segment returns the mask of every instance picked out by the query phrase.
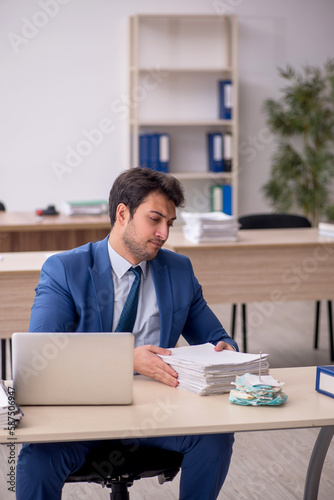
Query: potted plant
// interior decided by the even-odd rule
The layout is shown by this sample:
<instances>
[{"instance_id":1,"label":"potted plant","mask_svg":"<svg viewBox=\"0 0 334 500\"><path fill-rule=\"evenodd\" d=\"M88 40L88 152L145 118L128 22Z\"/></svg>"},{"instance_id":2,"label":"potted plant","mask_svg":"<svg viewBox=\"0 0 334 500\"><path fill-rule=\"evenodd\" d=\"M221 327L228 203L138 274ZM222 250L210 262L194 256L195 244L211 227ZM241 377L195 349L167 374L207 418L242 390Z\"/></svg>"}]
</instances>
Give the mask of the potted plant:
<instances>
[{"instance_id":1,"label":"potted plant","mask_svg":"<svg viewBox=\"0 0 334 500\"><path fill-rule=\"evenodd\" d=\"M270 201L275 210L281 212L301 211L304 216L308 218L313 225L317 225L320 217L327 214L331 218L334 213L334 205L330 205L331 191L331 186L334 176L334 58L326 62L323 68L307 66L298 74L290 65L285 69L279 68L279 74L288 84L281 89L282 95L278 100L268 99L264 102L264 109L267 116L267 123L272 133L278 137L278 148L273 156L269 180L262 188L265 195Z\"/></svg>"}]
</instances>

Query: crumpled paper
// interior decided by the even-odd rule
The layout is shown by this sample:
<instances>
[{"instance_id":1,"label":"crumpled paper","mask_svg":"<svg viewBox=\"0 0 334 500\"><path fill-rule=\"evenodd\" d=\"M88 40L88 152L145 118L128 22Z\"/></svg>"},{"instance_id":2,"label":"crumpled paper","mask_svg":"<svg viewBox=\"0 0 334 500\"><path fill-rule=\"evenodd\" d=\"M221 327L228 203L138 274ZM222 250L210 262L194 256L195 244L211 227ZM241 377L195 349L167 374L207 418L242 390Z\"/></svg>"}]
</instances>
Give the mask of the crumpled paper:
<instances>
[{"instance_id":1,"label":"crumpled paper","mask_svg":"<svg viewBox=\"0 0 334 500\"><path fill-rule=\"evenodd\" d=\"M274 379L272 376L268 375L259 376L248 373L244 375L236 378L236 381L231 383L236 386L236 387L230 391L229 400L232 403L242 405L262 406L263 405L280 405L286 402L288 396L282 391L282 387L284 384Z\"/></svg>"}]
</instances>

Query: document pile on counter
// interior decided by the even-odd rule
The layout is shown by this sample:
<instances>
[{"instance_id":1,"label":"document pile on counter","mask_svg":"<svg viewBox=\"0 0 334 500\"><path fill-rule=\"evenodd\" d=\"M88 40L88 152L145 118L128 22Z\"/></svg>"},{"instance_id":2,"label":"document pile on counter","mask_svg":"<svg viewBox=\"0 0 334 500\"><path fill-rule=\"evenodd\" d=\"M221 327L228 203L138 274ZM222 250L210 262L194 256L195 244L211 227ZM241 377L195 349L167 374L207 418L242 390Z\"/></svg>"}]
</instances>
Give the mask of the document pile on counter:
<instances>
[{"instance_id":1,"label":"document pile on counter","mask_svg":"<svg viewBox=\"0 0 334 500\"><path fill-rule=\"evenodd\" d=\"M108 213L108 202L105 200L91 200L89 201L63 201L61 208L61 212L66 215L72 216L79 215L100 215Z\"/></svg>"},{"instance_id":2,"label":"document pile on counter","mask_svg":"<svg viewBox=\"0 0 334 500\"><path fill-rule=\"evenodd\" d=\"M266 405L279 405L285 402L288 398L286 394L282 392L282 386L285 384L275 380L271 375L262 375L260 376L247 373L244 375L237 378L234 384L236 387L230 391L229 401L236 404L243 405L259 406Z\"/></svg>"},{"instance_id":3,"label":"document pile on counter","mask_svg":"<svg viewBox=\"0 0 334 500\"><path fill-rule=\"evenodd\" d=\"M267 361L267 354L255 354L241 353L229 350L215 351L213 346L210 342L202 345L178 347L170 349L172 353L170 356L160 355L160 357L174 369L178 374L179 388L190 391L202 396L217 394L228 392L233 388L232 384L238 376L248 373L259 373L260 364L261 362L261 373L265 374L269 373L269 365Z\"/></svg>"},{"instance_id":4,"label":"document pile on counter","mask_svg":"<svg viewBox=\"0 0 334 500\"><path fill-rule=\"evenodd\" d=\"M19 423L21 421L23 414L19 407L15 404L14 391L12 388L8 388L4 385L3 381L0 381L0 429L8 429L11 433Z\"/></svg>"},{"instance_id":5,"label":"document pile on counter","mask_svg":"<svg viewBox=\"0 0 334 500\"><path fill-rule=\"evenodd\" d=\"M181 214L185 224L183 230L185 238L194 243L204 243L228 241L235 241L237 238L237 233L239 226L237 219L233 216L228 215L222 212L209 212L205 213L187 212L182 212Z\"/></svg>"},{"instance_id":6,"label":"document pile on counter","mask_svg":"<svg viewBox=\"0 0 334 500\"><path fill-rule=\"evenodd\" d=\"M318 232L319 236L334 238L334 223L331 223L319 222L318 227Z\"/></svg>"}]
</instances>

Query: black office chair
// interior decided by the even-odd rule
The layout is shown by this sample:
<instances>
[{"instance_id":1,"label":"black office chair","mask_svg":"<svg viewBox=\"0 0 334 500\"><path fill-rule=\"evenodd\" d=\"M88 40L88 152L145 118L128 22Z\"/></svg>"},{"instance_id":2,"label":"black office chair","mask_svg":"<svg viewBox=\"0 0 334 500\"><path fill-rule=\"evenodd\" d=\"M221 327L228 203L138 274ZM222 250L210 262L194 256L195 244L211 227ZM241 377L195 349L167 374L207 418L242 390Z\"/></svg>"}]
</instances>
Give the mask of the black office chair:
<instances>
[{"instance_id":1,"label":"black office chair","mask_svg":"<svg viewBox=\"0 0 334 500\"><path fill-rule=\"evenodd\" d=\"M121 440L113 441L112 447L109 443L103 443L89 454L85 463L79 470L67 477L66 483L84 482L98 483L111 489L110 496L110 500L129 500L130 496L128 490L135 480L157 476L160 484L166 481L172 481L180 469L183 458L183 454L175 451L165 450L158 448L136 446L132 447L125 445Z\"/></svg>"},{"instance_id":2,"label":"black office chair","mask_svg":"<svg viewBox=\"0 0 334 500\"><path fill-rule=\"evenodd\" d=\"M4 203L3 204L0 200L0 211L5 211L6 209Z\"/></svg>"},{"instance_id":3,"label":"black office chair","mask_svg":"<svg viewBox=\"0 0 334 500\"><path fill-rule=\"evenodd\" d=\"M294 228L311 227L311 224L307 218L302 216L291 214L269 213L264 213L260 214L254 214L243 216L239 218L240 229L267 229L290 228ZM328 310L329 333L330 339L330 349L331 361L334 361L333 323L332 316L332 304L331 300L327 300ZM320 308L321 302L317 300L316 305L315 326L314 349L318 348L318 343L320 316ZM246 304L241 304L242 312L242 321L243 349L247 353L246 309ZM237 305L233 304L232 312L231 333L232 338L234 338L235 332L236 309Z\"/></svg>"}]
</instances>

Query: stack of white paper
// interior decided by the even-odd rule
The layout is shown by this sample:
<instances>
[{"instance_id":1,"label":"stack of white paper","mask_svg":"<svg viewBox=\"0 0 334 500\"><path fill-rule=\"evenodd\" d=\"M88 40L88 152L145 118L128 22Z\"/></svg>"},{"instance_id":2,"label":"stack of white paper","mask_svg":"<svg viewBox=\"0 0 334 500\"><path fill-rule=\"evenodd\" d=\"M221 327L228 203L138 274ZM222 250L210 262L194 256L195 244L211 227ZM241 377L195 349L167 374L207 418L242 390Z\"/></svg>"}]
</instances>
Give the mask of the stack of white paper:
<instances>
[{"instance_id":1,"label":"stack of white paper","mask_svg":"<svg viewBox=\"0 0 334 500\"><path fill-rule=\"evenodd\" d=\"M237 219L234 217L221 212L210 212L204 213L184 212L181 214L185 224L183 230L185 238L195 243L206 242L235 241L237 238L237 233L239 225Z\"/></svg>"},{"instance_id":2,"label":"stack of white paper","mask_svg":"<svg viewBox=\"0 0 334 500\"><path fill-rule=\"evenodd\" d=\"M14 397L14 391L11 389L8 390L2 380L0 383L0 429L8 429L10 434L11 434L22 418L23 414L19 407L16 405Z\"/></svg>"},{"instance_id":3,"label":"stack of white paper","mask_svg":"<svg viewBox=\"0 0 334 500\"><path fill-rule=\"evenodd\" d=\"M229 350L215 351L213 346L210 342L202 345L178 347L170 349L172 354L168 356L161 355L160 357L174 369L178 374L179 388L187 390L202 395L220 394L229 391L233 388L232 384L237 376L247 373L251 373L258 374L260 370L263 375L268 374L269 370L269 365L267 361L267 354L255 354L241 353Z\"/></svg>"}]
</instances>

